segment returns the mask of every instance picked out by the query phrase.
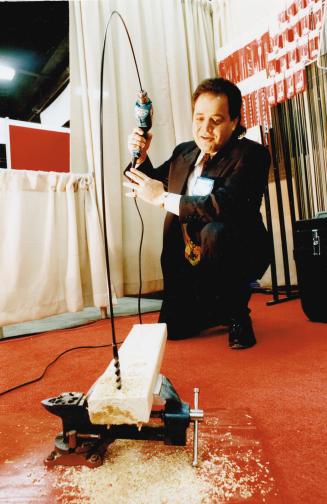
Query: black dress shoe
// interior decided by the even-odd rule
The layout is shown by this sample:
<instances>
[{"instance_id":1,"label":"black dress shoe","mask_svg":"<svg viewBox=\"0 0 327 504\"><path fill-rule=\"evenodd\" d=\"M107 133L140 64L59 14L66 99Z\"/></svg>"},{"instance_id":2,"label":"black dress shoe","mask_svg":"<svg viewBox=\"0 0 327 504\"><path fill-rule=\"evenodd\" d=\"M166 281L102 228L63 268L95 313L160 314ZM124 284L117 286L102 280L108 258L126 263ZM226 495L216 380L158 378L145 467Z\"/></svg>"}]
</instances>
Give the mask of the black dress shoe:
<instances>
[{"instance_id":1,"label":"black dress shoe","mask_svg":"<svg viewBox=\"0 0 327 504\"><path fill-rule=\"evenodd\" d=\"M229 348L234 349L244 349L252 347L256 344L256 340L253 329L252 324L250 317L246 317L245 319L232 319L231 322L229 332Z\"/></svg>"}]
</instances>

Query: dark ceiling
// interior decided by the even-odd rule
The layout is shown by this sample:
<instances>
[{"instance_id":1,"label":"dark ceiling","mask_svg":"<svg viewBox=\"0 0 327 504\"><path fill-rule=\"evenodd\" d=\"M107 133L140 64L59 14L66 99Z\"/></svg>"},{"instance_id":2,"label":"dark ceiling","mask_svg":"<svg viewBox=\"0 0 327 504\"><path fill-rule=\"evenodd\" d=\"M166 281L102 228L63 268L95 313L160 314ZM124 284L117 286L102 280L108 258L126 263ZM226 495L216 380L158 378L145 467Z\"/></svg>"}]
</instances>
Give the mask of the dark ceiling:
<instances>
[{"instance_id":1,"label":"dark ceiling","mask_svg":"<svg viewBox=\"0 0 327 504\"><path fill-rule=\"evenodd\" d=\"M0 64L15 67L16 75L12 81L0 80L0 117L8 117L13 119L39 122L39 114L44 109L56 98L69 82L69 6L66 0L56 1L0 1Z\"/></svg>"}]
</instances>

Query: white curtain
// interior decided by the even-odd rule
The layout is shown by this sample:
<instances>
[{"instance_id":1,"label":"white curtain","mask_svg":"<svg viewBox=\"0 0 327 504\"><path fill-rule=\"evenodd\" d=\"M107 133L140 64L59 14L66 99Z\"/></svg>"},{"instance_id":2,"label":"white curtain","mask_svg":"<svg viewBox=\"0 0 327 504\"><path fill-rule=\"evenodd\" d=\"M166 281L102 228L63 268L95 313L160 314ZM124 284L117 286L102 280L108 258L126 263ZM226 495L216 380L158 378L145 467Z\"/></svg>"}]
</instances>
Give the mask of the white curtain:
<instances>
[{"instance_id":1,"label":"white curtain","mask_svg":"<svg viewBox=\"0 0 327 504\"><path fill-rule=\"evenodd\" d=\"M104 307L108 305L108 301L102 233L96 205L96 197L94 179L90 173L85 175L9 170L0 170L0 177L0 310L0 326L31 320L69 311L77 311L86 306Z\"/></svg>"},{"instance_id":2,"label":"white curtain","mask_svg":"<svg viewBox=\"0 0 327 504\"><path fill-rule=\"evenodd\" d=\"M211 3L207 0L107 0L91 1L83 0L70 3L70 60L72 95L71 133L72 171L95 173L98 199L100 203L100 141L99 122L100 64L105 28L111 12L116 9L122 15L130 33L138 64L143 88L147 91L153 103L154 111L152 132L154 136L149 154L154 166L168 158L174 146L179 142L191 139L191 95L198 83L205 78L215 76L214 42ZM139 86L133 60L125 31L118 16L114 16L109 29L106 47L104 82L104 159L108 230L113 282L117 295L134 294L138 291L138 252L140 233L140 226L133 202L124 197L122 172L129 162L127 147L127 136L135 126L133 113L134 105ZM162 288L162 278L159 260L162 240L163 211L139 202L145 225L145 233L142 257L143 277L143 292L150 292Z\"/></svg>"}]
</instances>

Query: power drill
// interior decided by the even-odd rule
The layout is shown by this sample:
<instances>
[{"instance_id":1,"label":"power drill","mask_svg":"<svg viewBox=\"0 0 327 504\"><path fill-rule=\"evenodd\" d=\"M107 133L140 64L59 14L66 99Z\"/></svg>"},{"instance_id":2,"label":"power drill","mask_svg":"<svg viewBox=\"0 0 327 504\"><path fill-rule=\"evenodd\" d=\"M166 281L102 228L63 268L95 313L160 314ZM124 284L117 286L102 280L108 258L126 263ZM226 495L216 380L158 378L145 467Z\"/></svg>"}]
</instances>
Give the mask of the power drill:
<instances>
[{"instance_id":1,"label":"power drill","mask_svg":"<svg viewBox=\"0 0 327 504\"><path fill-rule=\"evenodd\" d=\"M148 96L146 91L142 90L138 93L137 100L135 104L134 115L135 115L137 127L141 128L144 132L144 136L146 139L146 133L151 129L152 125L152 114L153 112L152 103ZM133 151L132 163L132 167L134 168L137 160L141 154L140 150Z\"/></svg>"}]
</instances>

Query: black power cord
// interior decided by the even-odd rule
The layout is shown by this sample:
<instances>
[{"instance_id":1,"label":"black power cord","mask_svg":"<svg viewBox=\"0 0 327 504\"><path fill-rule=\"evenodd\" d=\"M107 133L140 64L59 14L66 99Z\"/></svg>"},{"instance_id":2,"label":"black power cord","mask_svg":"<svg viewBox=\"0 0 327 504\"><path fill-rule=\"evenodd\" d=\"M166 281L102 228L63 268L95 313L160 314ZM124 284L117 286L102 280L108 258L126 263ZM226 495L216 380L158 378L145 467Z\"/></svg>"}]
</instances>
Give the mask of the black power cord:
<instances>
[{"instance_id":1,"label":"black power cord","mask_svg":"<svg viewBox=\"0 0 327 504\"><path fill-rule=\"evenodd\" d=\"M139 246L138 258L139 280L138 304L138 311L139 323L142 324L141 304L142 286L142 266L141 262L142 258L142 249L144 233L144 224L143 220L136 198L134 198L134 202L140 219L141 225L141 234Z\"/></svg>"},{"instance_id":2,"label":"black power cord","mask_svg":"<svg viewBox=\"0 0 327 504\"><path fill-rule=\"evenodd\" d=\"M34 379L30 380L26 382L13 387L2 392L0 392L0 397L1 397L8 393L28 385L35 383L39 381L45 376L46 372L60 357L69 352L74 350L85 349L93 349L110 347L113 345L111 344L104 344L106 345L88 346L79 346L68 349L67 349L61 353L52 361L48 364L40 376ZM116 344L120 344L123 342L119 342Z\"/></svg>"}]
</instances>

